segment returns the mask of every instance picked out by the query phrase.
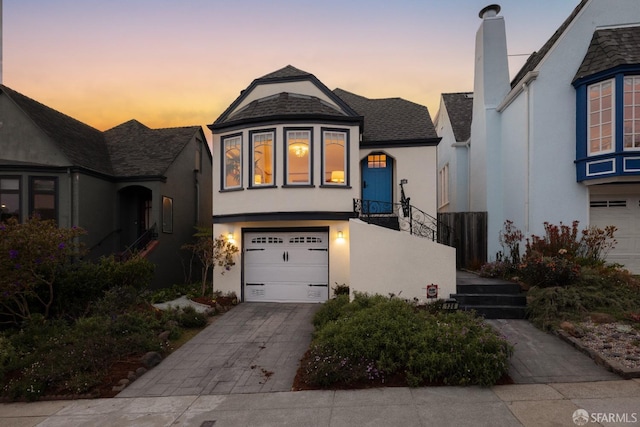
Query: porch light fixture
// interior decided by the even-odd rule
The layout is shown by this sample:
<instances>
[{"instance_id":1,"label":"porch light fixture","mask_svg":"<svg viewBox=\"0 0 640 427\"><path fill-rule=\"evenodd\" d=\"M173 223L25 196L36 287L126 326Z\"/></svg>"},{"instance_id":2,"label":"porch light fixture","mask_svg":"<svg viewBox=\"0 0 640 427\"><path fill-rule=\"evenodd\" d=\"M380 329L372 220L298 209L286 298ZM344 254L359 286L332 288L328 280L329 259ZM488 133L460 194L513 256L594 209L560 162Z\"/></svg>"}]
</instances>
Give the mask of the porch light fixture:
<instances>
[{"instance_id":1,"label":"porch light fixture","mask_svg":"<svg viewBox=\"0 0 640 427\"><path fill-rule=\"evenodd\" d=\"M232 232L229 232L226 237L228 242L230 243L234 243L234 236Z\"/></svg>"},{"instance_id":2,"label":"porch light fixture","mask_svg":"<svg viewBox=\"0 0 640 427\"><path fill-rule=\"evenodd\" d=\"M344 236L343 231L338 231L337 234L337 240L341 242L344 241Z\"/></svg>"},{"instance_id":3,"label":"porch light fixture","mask_svg":"<svg viewBox=\"0 0 640 427\"><path fill-rule=\"evenodd\" d=\"M331 174L331 182L336 183L344 183L345 181L344 171L342 170L338 170L336 171L332 171Z\"/></svg>"}]
</instances>

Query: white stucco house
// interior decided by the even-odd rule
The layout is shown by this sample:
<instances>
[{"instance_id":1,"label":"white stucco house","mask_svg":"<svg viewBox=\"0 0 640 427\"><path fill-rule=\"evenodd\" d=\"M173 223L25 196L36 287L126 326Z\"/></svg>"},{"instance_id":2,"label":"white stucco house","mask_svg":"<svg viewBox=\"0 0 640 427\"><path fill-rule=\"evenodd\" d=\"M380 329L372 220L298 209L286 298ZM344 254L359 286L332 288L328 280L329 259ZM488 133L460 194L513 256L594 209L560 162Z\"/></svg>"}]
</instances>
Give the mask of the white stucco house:
<instances>
[{"instance_id":1,"label":"white stucco house","mask_svg":"<svg viewBox=\"0 0 640 427\"><path fill-rule=\"evenodd\" d=\"M226 272L214 270L214 288L223 292L235 292L243 301L320 302L327 300L336 284L348 284L352 291L397 295L425 300L427 285L438 284L442 298L455 292L455 249L437 243L436 207L436 148L439 140L426 107L399 98L370 99L339 89L332 91L313 75L289 65L253 81L210 127L213 134L213 227L215 236L224 235L241 249L237 266Z\"/></svg>"},{"instance_id":2,"label":"white stucco house","mask_svg":"<svg viewBox=\"0 0 640 427\"><path fill-rule=\"evenodd\" d=\"M481 23L476 38L475 67L472 119L468 157L469 184L456 182L456 201L468 197L468 210L488 212L488 254L494 254L501 249L498 238L505 220L512 220L516 226L527 234L544 235L543 222L570 224L574 220L580 221L581 227L615 225L617 245L608 256L609 261L623 264L633 273L640 273L640 10L637 0L582 0L560 27L538 51L533 53L511 81L509 76L504 18L499 15L500 6L489 5L480 12Z\"/></svg>"}]
</instances>

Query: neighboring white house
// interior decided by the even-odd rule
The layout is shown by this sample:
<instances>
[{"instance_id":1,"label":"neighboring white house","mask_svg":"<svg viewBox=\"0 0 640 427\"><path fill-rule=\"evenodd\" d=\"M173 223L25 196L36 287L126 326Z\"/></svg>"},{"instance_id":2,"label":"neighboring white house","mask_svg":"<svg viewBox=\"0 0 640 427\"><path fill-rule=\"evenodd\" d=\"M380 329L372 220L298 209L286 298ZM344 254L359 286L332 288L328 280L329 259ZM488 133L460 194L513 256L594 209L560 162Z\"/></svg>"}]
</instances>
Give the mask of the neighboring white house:
<instances>
[{"instance_id":1,"label":"neighboring white house","mask_svg":"<svg viewBox=\"0 0 640 427\"><path fill-rule=\"evenodd\" d=\"M637 0L583 0L541 49L533 54L511 82L509 78L504 18L498 15L500 8L495 5L484 8L480 14L482 21L476 37L475 70L470 150L469 211L488 211L488 254L494 254L501 249L498 239L505 220L510 220L525 233L543 235L543 222L570 224L574 220L580 221L581 227L617 225L617 245L607 260L623 264L634 273L640 273L640 8Z\"/></svg>"},{"instance_id":2,"label":"neighboring white house","mask_svg":"<svg viewBox=\"0 0 640 427\"><path fill-rule=\"evenodd\" d=\"M241 249L238 266L226 272L215 270L214 288L225 292L234 291L245 301L320 302L329 298L334 284L348 284L353 291L400 295L407 298L425 299L425 287L433 283L440 285L440 297L446 297L455 292L455 250L414 234L425 234L423 213L436 217L436 147L439 142L427 108L398 98L370 99L339 89L331 91L312 74L288 66L253 81L210 127L213 133L213 153L216 164L213 180L214 197L213 220L214 235L225 235ZM410 204L424 211L410 210L415 222L407 223L402 205L401 182Z\"/></svg>"},{"instance_id":3,"label":"neighboring white house","mask_svg":"<svg viewBox=\"0 0 640 427\"><path fill-rule=\"evenodd\" d=\"M458 93L442 93L438 112L434 122L437 134L442 139L437 148L438 164L438 212L464 212L469 210L469 156L473 100L473 92L462 92Z\"/></svg>"}]
</instances>

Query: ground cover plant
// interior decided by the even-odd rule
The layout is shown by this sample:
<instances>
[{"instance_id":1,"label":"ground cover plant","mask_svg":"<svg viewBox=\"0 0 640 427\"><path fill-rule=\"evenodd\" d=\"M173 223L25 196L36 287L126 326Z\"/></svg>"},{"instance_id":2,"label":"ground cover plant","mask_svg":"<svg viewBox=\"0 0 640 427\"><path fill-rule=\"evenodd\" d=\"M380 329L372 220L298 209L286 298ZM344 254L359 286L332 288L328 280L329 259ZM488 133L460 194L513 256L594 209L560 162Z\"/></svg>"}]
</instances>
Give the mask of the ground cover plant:
<instances>
[{"instance_id":1,"label":"ground cover plant","mask_svg":"<svg viewBox=\"0 0 640 427\"><path fill-rule=\"evenodd\" d=\"M462 385L477 384L487 386L495 384L507 374L509 358L513 350L511 346L481 319L468 312L448 312L428 307L421 307L400 298L356 294L352 303L346 295L341 295L325 303L314 317L315 332L311 346L301 364L296 382L299 388L333 388L378 386L387 384L418 386L431 384Z\"/></svg>"},{"instance_id":2,"label":"ground cover plant","mask_svg":"<svg viewBox=\"0 0 640 427\"><path fill-rule=\"evenodd\" d=\"M580 322L594 313L604 313L609 318L633 324L640 329L640 280L618 265L607 264L606 255L616 245L615 232L617 228L610 226L604 228L588 227L580 230L578 220L569 225L544 223L545 233L542 237L534 235L525 239L523 234L510 221L506 221L500 239L504 251L499 253L495 262L485 264L481 269L480 274L487 277L498 277L520 282L527 293L527 307L529 320L540 328L546 330L556 330L563 321ZM520 257L520 249L523 245L525 254Z\"/></svg>"},{"instance_id":3,"label":"ground cover plant","mask_svg":"<svg viewBox=\"0 0 640 427\"><path fill-rule=\"evenodd\" d=\"M23 225L13 220L0 223L0 400L32 400L51 395L84 395L99 396L98 390L104 390L105 378L117 364L134 359L138 362L141 355L153 350L162 354L171 351L171 343L187 328L202 328L207 322L205 316L191 308L162 311L154 309L147 299L147 291L153 275L153 265L143 258L133 257L123 262L110 257L94 262L82 261L82 249L76 242L83 231L77 228L67 229L58 228L54 222L32 218Z\"/></svg>"}]
</instances>

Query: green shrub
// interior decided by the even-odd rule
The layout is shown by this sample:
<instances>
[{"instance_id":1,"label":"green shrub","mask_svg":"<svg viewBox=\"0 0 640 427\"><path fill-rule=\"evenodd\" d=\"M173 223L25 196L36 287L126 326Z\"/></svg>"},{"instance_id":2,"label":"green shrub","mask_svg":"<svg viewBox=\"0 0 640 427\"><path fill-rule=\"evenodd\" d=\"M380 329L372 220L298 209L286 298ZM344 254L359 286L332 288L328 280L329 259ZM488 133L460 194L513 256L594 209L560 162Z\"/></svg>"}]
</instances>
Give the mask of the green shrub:
<instances>
[{"instance_id":1,"label":"green shrub","mask_svg":"<svg viewBox=\"0 0 640 427\"><path fill-rule=\"evenodd\" d=\"M206 316L202 313L197 312L194 307L190 306L186 306L179 310L177 315L177 319L180 325L185 328L199 328L205 326L207 322Z\"/></svg>"},{"instance_id":2,"label":"green shrub","mask_svg":"<svg viewBox=\"0 0 640 427\"><path fill-rule=\"evenodd\" d=\"M312 321L315 328L318 329L322 328L328 322L337 320L340 316L343 307L349 303L349 299L348 295L339 295L333 299L327 300L315 314Z\"/></svg>"},{"instance_id":3,"label":"green shrub","mask_svg":"<svg viewBox=\"0 0 640 427\"><path fill-rule=\"evenodd\" d=\"M381 381L392 375L405 374L410 385L416 386L428 382L438 382L448 384L493 384L508 371L508 360L512 351L511 347L480 319L464 312L432 314L400 299L359 294L352 303L334 303L315 323L317 327L310 353L303 368L307 379L312 384L326 386L336 383L351 384L363 381Z\"/></svg>"},{"instance_id":4,"label":"green shrub","mask_svg":"<svg viewBox=\"0 0 640 427\"><path fill-rule=\"evenodd\" d=\"M350 289L348 285L344 284L340 284L336 283L334 287L332 289L335 297L336 296L345 295L349 295Z\"/></svg>"},{"instance_id":5,"label":"green shrub","mask_svg":"<svg viewBox=\"0 0 640 427\"><path fill-rule=\"evenodd\" d=\"M519 277L530 286L548 287L553 286L567 286L577 281L580 276L581 269L579 265L570 259L562 256L555 256L551 257L545 256L535 256L531 255L526 257L524 262L520 266L519 273Z\"/></svg>"}]
</instances>

